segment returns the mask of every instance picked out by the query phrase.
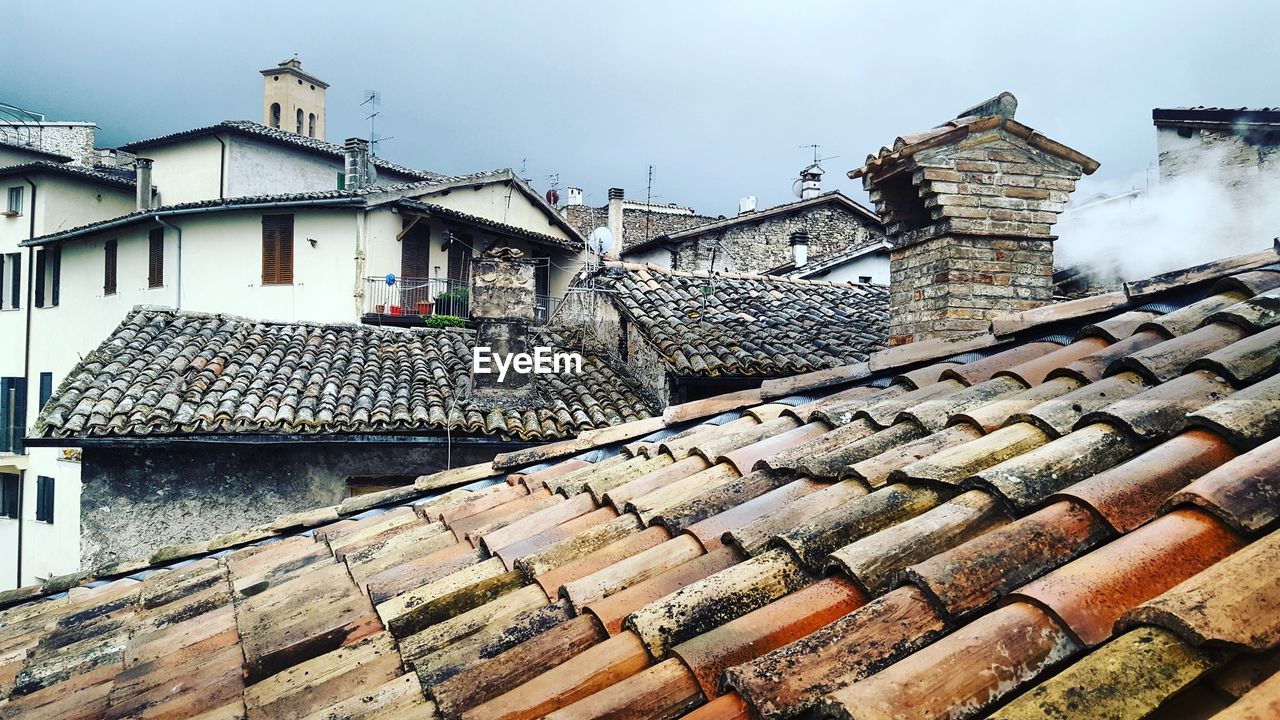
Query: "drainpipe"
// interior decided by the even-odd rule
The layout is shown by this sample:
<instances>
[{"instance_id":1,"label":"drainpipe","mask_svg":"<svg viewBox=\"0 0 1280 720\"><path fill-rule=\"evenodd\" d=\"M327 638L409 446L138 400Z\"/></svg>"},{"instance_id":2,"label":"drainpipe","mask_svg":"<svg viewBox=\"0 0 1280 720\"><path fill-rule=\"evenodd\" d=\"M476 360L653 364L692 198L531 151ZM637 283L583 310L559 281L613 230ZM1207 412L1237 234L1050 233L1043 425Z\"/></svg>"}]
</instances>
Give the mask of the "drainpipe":
<instances>
[{"instance_id":1,"label":"drainpipe","mask_svg":"<svg viewBox=\"0 0 1280 720\"><path fill-rule=\"evenodd\" d=\"M219 179L219 199L224 199L225 195L225 175L226 153L226 144L218 134L212 135L219 143L221 147L220 154Z\"/></svg>"},{"instance_id":2,"label":"drainpipe","mask_svg":"<svg viewBox=\"0 0 1280 720\"><path fill-rule=\"evenodd\" d=\"M172 224L167 221L159 214L155 214L153 217L159 224L166 228L172 229L176 234L176 294L175 309L180 310L182 309L181 295L182 291L182 228Z\"/></svg>"},{"instance_id":3,"label":"drainpipe","mask_svg":"<svg viewBox=\"0 0 1280 720\"><path fill-rule=\"evenodd\" d=\"M32 326L34 297L34 248L28 248L27 289L23 376L24 382L28 382L30 375ZM19 473L17 532L17 587L22 587L23 541L24 527L24 510L25 470ZM28 240L35 238L35 221L37 194L37 184L24 175L22 179L31 187ZM26 417L22 417L21 421L25 432Z\"/></svg>"}]
</instances>

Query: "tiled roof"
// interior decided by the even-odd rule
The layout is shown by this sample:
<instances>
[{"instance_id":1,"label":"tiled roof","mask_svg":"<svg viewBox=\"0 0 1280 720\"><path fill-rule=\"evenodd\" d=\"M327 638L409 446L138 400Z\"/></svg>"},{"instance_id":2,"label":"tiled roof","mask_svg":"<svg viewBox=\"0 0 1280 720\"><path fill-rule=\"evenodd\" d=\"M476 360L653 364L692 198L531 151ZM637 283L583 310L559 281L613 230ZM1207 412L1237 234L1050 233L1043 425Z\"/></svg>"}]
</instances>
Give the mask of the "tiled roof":
<instances>
[{"instance_id":1,"label":"tiled roof","mask_svg":"<svg viewBox=\"0 0 1280 720\"><path fill-rule=\"evenodd\" d=\"M865 360L870 352L881 348L887 333L888 292L885 286L805 281L762 275L686 273L645 265L607 262L596 280L619 310L631 319L667 362L669 371L679 375L776 375L800 373Z\"/></svg>"},{"instance_id":2,"label":"tiled roof","mask_svg":"<svg viewBox=\"0 0 1280 720\"><path fill-rule=\"evenodd\" d=\"M855 247L807 262L803 267L795 268L794 260L766 271L766 274L797 278L819 277L847 262L869 254L883 253L887 256L890 244L886 239L875 239L871 244Z\"/></svg>"},{"instance_id":3,"label":"tiled roof","mask_svg":"<svg viewBox=\"0 0 1280 720\"><path fill-rule=\"evenodd\" d=\"M6 595L8 600L71 587L70 592L13 607L0 615L0 714L48 718L154 715L221 717L585 718L589 717L790 718L815 709L835 717L1058 718L1083 717L1274 717L1280 694L1274 654L1280 646L1280 360L1280 266L1250 260L1230 280L1185 272L1173 288L1140 283L1108 308L1043 313L1057 333L1022 317L1022 331L976 353L936 354L874 372L866 365L824 371L670 409L663 416L421 478L415 484L159 554L156 567L106 568L116 575L88 585L79 575Z\"/></svg>"},{"instance_id":4,"label":"tiled roof","mask_svg":"<svg viewBox=\"0 0 1280 720\"><path fill-rule=\"evenodd\" d=\"M562 438L587 430L649 417L648 407L626 382L596 355L585 353L582 375L540 375L537 379L545 406L510 410L478 407L465 397L474 340L473 331L424 329L406 330L347 324L269 323L219 315L146 308L137 310L75 368L41 412L34 430L35 437L66 439L116 437L251 434L307 435L454 432L538 440Z\"/></svg>"},{"instance_id":5,"label":"tiled roof","mask_svg":"<svg viewBox=\"0 0 1280 720\"><path fill-rule=\"evenodd\" d=\"M509 175L504 171L491 171L471 175L405 183L378 185L354 189L310 191L311 192L217 198L165 205L87 224L23 241L20 246L37 246L70 239L85 234L144 220L159 214L187 212L208 209L232 208L279 203L302 205L309 204L332 204L343 200L357 206L386 199L397 200L412 194L426 194L443 186L466 182L504 179ZM8 169L0 169L1 174Z\"/></svg>"},{"instance_id":6,"label":"tiled roof","mask_svg":"<svg viewBox=\"0 0 1280 720\"><path fill-rule=\"evenodd\" d=\"M343 147L333 143L269 127L255 122L239 120L229 120L216 124L124 144L120 149L134 153L147 148L220 132L232 132L340 159L345 157ZM436 173L412 169L374 156L372 160L376 167L410 177L424 179L432 179L444 177Z\"/></svg>"},{"instance_id":7,"label":"tiled roof","mask_svg":"<svg viewBox=\"0 0 1280 720\"><path fill-rule=\"evenodd\" d=\"M505 234L525 238L543 244L556 246L575 251L581 251L585 246L581 240L561 238L544 233L535 232L527 229L456 210L441 205L410 199L406 199L396 202L399 207L420 210L429 214L462 222L475 226L486 228Z\"/></svg>"},{"instance_id":8,"label":"tiled roof","mask_svg":"<svg viewBox=\"0 0 1280 720\"><path fill-rule=\"evenodd\" d=\"M41 160L12 166L0 167L0 177L7 176L45 172L126 190L132 192L135 187L135 182L131 177L59 162L53 162Z\"/></svg>"}]
</instances>

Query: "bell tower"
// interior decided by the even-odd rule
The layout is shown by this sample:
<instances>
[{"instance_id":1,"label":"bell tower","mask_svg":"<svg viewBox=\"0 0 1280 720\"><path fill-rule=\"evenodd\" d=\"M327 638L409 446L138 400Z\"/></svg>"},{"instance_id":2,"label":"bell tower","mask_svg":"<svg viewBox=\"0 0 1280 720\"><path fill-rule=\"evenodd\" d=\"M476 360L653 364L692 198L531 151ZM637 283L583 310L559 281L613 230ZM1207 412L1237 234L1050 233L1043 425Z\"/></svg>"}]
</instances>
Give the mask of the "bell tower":
<instances>
[{"instance_id":1,"label":"bell tower","mask_svg":"<svg viewBox=\"0 0 1280 720\"><path fill-rule=\"evenodd\" d=\"M295 55L277 66L260 71L264 79L263 106L263 124L273 128L321 140L325 140L325 92L328 84L302 70L301 60Z\"/></svg>"}]
</instances>

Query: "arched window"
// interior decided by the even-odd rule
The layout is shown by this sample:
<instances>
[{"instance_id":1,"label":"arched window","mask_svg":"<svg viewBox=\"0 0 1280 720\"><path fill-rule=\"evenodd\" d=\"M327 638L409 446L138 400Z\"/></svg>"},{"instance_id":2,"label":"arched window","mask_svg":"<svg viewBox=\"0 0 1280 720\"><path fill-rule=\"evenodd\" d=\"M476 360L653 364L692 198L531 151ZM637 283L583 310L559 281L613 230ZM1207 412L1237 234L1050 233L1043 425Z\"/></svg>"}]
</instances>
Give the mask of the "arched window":
<instances>
[{"instance_id":1,"label":"arched window","mask_svg":"<svg viewBox=\"0 0 1280 720\"><path fill-rule=\"evenodd\" d=\"M312 112L308 117L308 134L311 138L316 136L316 115Z\"/></svg>"},{"instance_id":2,"label":"arched window","mask_svg":"<svg viewBox=\"0 0 1280 720\"><path fill-rule=\"evenodd\" d=\"M281 107L279 103L272 103L270 110L270 121L271 127L279 129L281 120Z\"/></svg>"},{"instance_id":3,"label":"arched window","mask_svg":"<svg viewBox=\"0 0 1280 720\"><path fill-rule=\"evenodd\" d=\"M303 133L303 129L304 115L303 110L299 108L296 114L296 133L300 135Z\"/></svg>"}]
</instances>

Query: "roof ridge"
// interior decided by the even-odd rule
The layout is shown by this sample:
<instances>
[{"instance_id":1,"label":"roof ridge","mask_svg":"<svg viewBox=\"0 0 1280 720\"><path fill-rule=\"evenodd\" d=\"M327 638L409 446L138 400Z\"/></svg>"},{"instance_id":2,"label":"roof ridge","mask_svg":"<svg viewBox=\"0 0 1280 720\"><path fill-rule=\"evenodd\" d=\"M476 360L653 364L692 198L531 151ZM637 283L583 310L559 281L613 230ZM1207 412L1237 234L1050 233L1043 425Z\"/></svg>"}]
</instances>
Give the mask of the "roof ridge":
<instances>
[{"instance_id":1,"label":"roof ridge","mask_svg":"<svg viewBox=\"0 0 1280 720\"><path fill-rule=\"evenodd\" d=\"M889 286L875 283L861 283L849 281L837 281L815 280L757 273L691 271L673 269L648 263L641 264L618 260L607 260L602 263L602 268L610 268L621 269L635 272L644 271L654 272L673 277L701 278L708 279L716 278L734 280L745 280L806 285L816 285L829 287L863 289L870 288L881 289Z\"/></svg>"}]
</instances>

